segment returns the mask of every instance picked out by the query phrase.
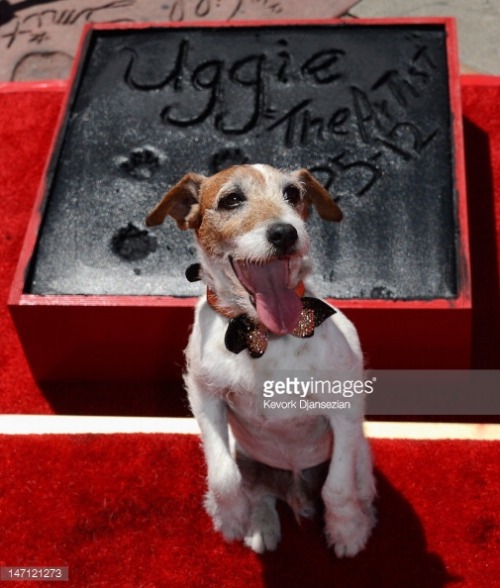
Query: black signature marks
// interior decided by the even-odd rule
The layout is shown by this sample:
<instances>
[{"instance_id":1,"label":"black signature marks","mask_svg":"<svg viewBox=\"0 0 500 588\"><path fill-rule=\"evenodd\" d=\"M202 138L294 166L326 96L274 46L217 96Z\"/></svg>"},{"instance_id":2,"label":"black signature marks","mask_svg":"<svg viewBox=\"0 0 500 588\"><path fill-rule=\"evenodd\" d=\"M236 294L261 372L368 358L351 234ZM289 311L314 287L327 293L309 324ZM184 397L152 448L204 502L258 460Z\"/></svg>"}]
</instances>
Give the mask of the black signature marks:
<instances>
[{"instance_id":1,"label":"black signature marks","mask_svg":"<svg viewBox=\"0 0 500 588\"><path fill-rule=\"evenodd\" d=\"M136 50L128 47L123 49L122 51L130 54L130 59L125 71L124 80L129 87L136 90L145 91L153 91L160 90L172 84L174 90L179 90L182 88L183 76L189 43L185 38L180 43L175 57L172 69L165 74L161 79L147 82L140 79L144 64ZM150 71L145 77L150 77Z\"/></svg>"},{"instance_id":2,"label":"black signature marks","mask_svg":"<svg viewBox=\"0 0 500 588\"><path fill-rule=\"evenodd\" d=\"M218 60L214 60L203 63L196 68L191 77L191 81L192 87L196 90L210 90L208 102L205 108L198 114L189 118L181 118L171 114L172 108L182 109L182 104L178 103L164 107L160 115L162 121L180 127L186 127L200 124L210 116L219 97L220 89L220 73L222 61Z\"/></svg>"},{"instance_id":3,"label":"black signature marks","mask_svg":"<svg viewBox=\"0 0 500 588\"><path fill-rule=\"evenodd\" d=\"M310 148L324 155L311 162L311 167L326 178L325 184L346 186L351 195L366 196L392 166L399 169L398 158L407 163L418 160L442 132L440 120L424 114L429 105L428 97L431 83L442 81L432 47L417 41L407 48L404 55L394 60L395 66L372 72L355 77L355 58L341 47L329 45L296 48L286 35L274 37L270 42L257 43L258 50L248 47L214 54L186 34L180 37L172 47L159 76L151 64L146 68L147 57L131 49L124 80L132 91L157 92L155 104L162 100L159 111L161 123L171 128L186 129L202 125L224 137L246 138L289 151L298 149L305 157ZM222 169L233 156L221 151L210 157L209 165L212 170ZM236 162L245 162L247 157L240 153L235 156Z\"/></svg>"},{"instance_id":4,"label":"black signature marks","mask_svg":"<svg viewBox=\"0 0 500 588\"><path fill-rule=\"evenodd\" d=\"M267 131L272 131L283 125L285 126L284 141L285 147L292 148L295 144L295 139L298 115L300 113L308 113L303 115L305 116L310 117L310 111L304 109L312 103L312 99L306 99L294 106L276 121L267 127ZM303 122L303 127L300 135L303 136L305 132ZM322 137L321 128L319 135Z\"/></svg>"},{"instance_id":5,"label":"black signature marks","mask_svg":"<svg viewBox=\"0 0 500 588\"><path fill-rule=\"evenodd\" d=\"M214 122L216 128L227 135L248 133L256 126L263 111L264 79L262 71L265 55L261 54L247 56L231 64L229 70L225 59L214 59L201 62L190 71L187 61L190 44L189 40L183 39L179 44L176 55L169 71L163 73L162 78L152 81L143 81L139 78L142 71L139 56L134 49L124 49L132 55L125 71L125 83L134 90L147 91L158 91L170 86L175 93L182 94L179 100L166 105L159 114L163 123L182 128L201 124L213 114L216 106L219 106ZM248 89L253 93L250 100L253 107L247 122L239 126L231 126L225 122L230 113L230 109L225 100L224 75L230 83L242 89ZM197 93L206 92L207 100L203 108L195 113L191 113L193 102L183 91ZM182 113L188 111L187 116ZM245 96L244 103L248 102Z\"/></svg>"},{"instance_id":6,"label":"black signature marks","mask_svg":"<svg viewBox=\"0 0 500 588\"><path fill-rule=\"evenodd\" d=\"M409 103L406 93L410 93L414 98L420 98L421 94L415 87L406 80L401 78L398 70L390 70L384 73L372 86L371 90L376 90L385 86L387 86L395 100L400 106L407 107Z\"/></svg>"},{"instance_id":7,"label":"black signature marks","mask_svg":"<svg viewBox=\"0 0 500 588\"><path fill-rule=\"evenodd\" d=\"M413 103L420 100L428 90L428 86L438 75L436 62L432 59L431 52L427 46L421 46L417 45L414 52L409 59L407 66L399 69L390 69L386 71L371 85L370 92L383 96L374 105L389 119L394 118L390 111L396 109L404 111L409 109ZM361 98L361 91L357 97ZM359 100L358 107L362 106Z\"/></svg>"},{"instance_id":8,"label":"black signature marks","mask_svg":"<svg viewBox=\"0 0 500 588\"><path fill-rule=\"evenodd\" d=\"M217 105L219 111L215 114L214 123L216 129L227 135L246 134L256 127L263 111L264 81L262 74L262 68L265 57L264 55L251 55L235 62L230 68L227 74L228 80L241 89L249 89L251 93L250 101L246 96L238 98L245 104L251 103L252 107L247 121L237 126L231 126L226 123L226 119L230 116L231 110L226 101L227 90L223 91L223 75L227 66L223 60L213 60L202 63L194 69L190 79L191 87L196 91L208 91L208 98L205 107L193 116L184 118L174 112L174 109L182 111L186 106L182 101L165 106L160 114L163 122L174 126L185 127L197 125L203 122L213 114ZM191 108L191 104L187 103L187 109Z\"/></svg>"},{"instance_id":9,"label":"black signature marks","mask_svg":"<svg viewBox=\"0 0 500 588\"><path fill-rule=\"evenodd\" d=\"M258 125L261 115L265 111L264 98L265 94L264 89L264 77L262 74L263 65L265 60L265 55L261 54L260 55L250 56L237 61L229 70L229 81L238 83L245 88L250 88L253 94L251 99L252 107L251 115L246 123L239 127L229 127L224 124L224 119L228 113L224 104L222 107L222 112L215 118L215 125L217 129L225 134L231 135L248 133Z\"/></svg>"},{"instance_id":10,"label":"black signature marks","mask_svg":"<svg viewBox=\"0 0 500 588\"><path fill-rule=\"evenodd\" d=\"M293 107L277 120L267 127L266 131L272 131L282 126L285 128L284 137L284 144L286 148L291 148L298 144L302 146L306 146L312 142L321 142L325 141L328 135L333 135L340 136L349 134L347 124L351 116L351 109L343 107L334 110L331 115L317 114L309 107L313 105L313 99L305 99Z\"/></svg>"},{"instance_id":11,"label":"black signature marks","mask_svg":"<svg viewBox=\"0 0 500 588\"><path fill-rule=\"evenodd\" d=\"M426 135L415 122L394 119L385 108L374 101L360 88L353 86L351 90L351 104L335 109L331 113L315 112L313 108L315 102L311 99L305 99L295 105L283 115L265 128L269 133L283 128L283 143L286 148L292 148L298 145L304 147L311 144L325 142L329 137L340 141L343 137L353 135L353 122L363 143L372 146L381 145L407 160L411 159L413 154L420 154L438 133L437 128Z\"/></svg>"},{"instance_id":12,"label":"black signature marks","mask_svg":"<svg viewBox=\"0 0 500 588\"><path fill-rule=\"evenodd\" d=\"M149 80L143 70L147 61L147 57L142 57L133 49L125 49L131 56L125 71L125 83L132 89L142 91L159 91L169 87L179 99L171 101L163 108L160 115L163 122L172 126L187 127L201 124L213 115L213 123L216 129L227 135L239 135L247 133L256 128L262 119L274 116L276 109L269 105L272 91L268 89L276 85L286 85L292 82L326 86L342 78L343 74L341 59L346 54L342 49L326 48L303 58L298 62L288 50L288 41L282 37L276 42L275 47L265 52L251 53L234 61L222 58L210 59L200 58L200 49L185 37L178 45L176 55L167 60L167 65L160 77L153 76L154 80ZM207 97L203 108L198 107L200 92L205 92ZM238 118L238 124L231 122L231 118ZM316 124L309 121L309 126ZM247 113L241 115L245 108Z\"/></svg>"},{"instance_id":13,"label":"black signature marks","mask_svg":"<svg viewBox=\"0 0 500 588\"><path fill-rule=\"evenodd\" d=\"M432 79L437 67L430 54L428 47L424 46L417 46L415 52L410 59L409 64L405 71L401 71L397 69L392 69L385 72L376 81L370 89L374 91L385 88L389 91L389 93L399 106L404 107L408 107L413 98L421 98L426 86Z\"/></svg>"},{"instance_id":14,"label":"black signature marks","mask_svg":"<svg viewBox=\"0 0 500 588\"><path fill-rule=\"evenodd\" d=\"M251 93L250 101L253 105L247 121L239 126L230 126L226 124L226 120L230 115L230 108L227 106L223 89L223 75L225 68L225 62L221 60L208 61L196 67L190 79L191 87L197 91L208 91L208 98L205 107L193 116L183 119L180 114L176 114L173 110L182 110L182 102L166 105L160 115L163 122L177 127L188 127L202 123L214 113L215 107L219 105L219 110L215 116L214 123L216 129L227 135L238 135L247 133L256 127L263 111L264 81L262 75L262 65L265 58L264 55L252 55L234 63L229 70L228 79L242 88L249 88Z\"/></svg>"},{"instance_id":15,"label":"black signature marks","mask_svg":"<svg viewBox=\"0 0 500 588\"><path fill-rule=\"evenodd\" d=\"M437 65L428 46L416 45L404 68L386 70L373 84L367 92L360 87L353 85L350 89L355 122L362 143L373 148L381 148L386 150L408 162L420 156L431 142L440 134L439 121L432 126L429 120L423 121L412 107L425 97L429 84L439 76Z\"/></svg>"},{"instance_id":16,"label":"black signature marks","mask_svg":"<svg viewBox=\"0 0 500 588\"><path fill-rule=\"evenodd\" d=\"M377 166L376 162L382 153L377 153L367 161L358 160L345 150L339 154L329 158L326 163L316 166L310 168L311 171L322 178L322 182L327 190L333 189L336 194L335 200L339 201L346 191L339 187L339 185L349 185L348 194L360 197L365 195L383 175L382 169Z\"/></svg>"},{"instance_id":17,"label":"black signature marks","mask_svg":"<svg viewBox=\"0 0 500 588\"><path fill-rule=\"evenodd\" d=\"M387 167L394 158L399 158L408 163L419 158L439 133L439 128L435 128L426 133L419 122L411 119L411 112L407 112L403 119L391 114L388 109L357 86L350 87L351 103L345 110L337 110L327 122L325 128L331 132L334 128L338 134L347 133L352 136L352 126L346 124L353 121L356 131L354 138L358 147L342 151L338 154L328 158L312 169L325 176L324 184L327 189L333 188L339 195L344 193L339 186L349 186L348 193L360 197L368 194L387 171Z\"/></svg>"},{"instance_id":18,"label":"black signature marks","mask_svg":"<svg viewBox=\"0 0 500 588\"><path fill-rule=\"evenodd\" d=\"M409 122L396 123L388 133L388 137L393 140L395 140L401 155L406 158L410 158L413 151L418 156L437 135L439 131L436 129L425 136L416 124ZM394 143L388 147L394 148Z\"/></svg>"},{"instance_id":19,"label":"black signature marks","mask_svg":"<svg viewBox=\"0 0 500 588\"><path fill-rule=\"evenodd\" d=\"M353 109L358 130L362 142L368 145L380 144L407 160L411 159L412 155L405 146L410 147L416 154L420 154L423 150L438 133L438 128L425 135L416 122L398 120L390 122L390 118L385 111L385 116L390 123L382 118L376 104L370 100L368 95L358 87L352 86L351 91Z\"/></svg>"},{"instance_id":20,"label":"black signature marks","mask_svg":"<svg viewBox=\"0 0 500 588\"><path fill-rule=\"evenodd\" d=\"M292 65L292 59L290 54L288 50L288 41L285 39L279 39L277 43L282 48L277 55L280 61L277 66L277 80L281 83L288 84L290 80L290 72Z\"/></svg>"},{"instance_id":21,"label":"black signature marks","mask_svg":"<svg viewBox=\"0 0 500 588\"><path fill-rule=\"evenodd\" d=\"M437 75L437 67L427 46L419 46L409 60L408 67L403 70L391 69L383 72L367 91L354 84L348 88L350 98L343 108L334 110L333 114L320 116L311 111L313 101L302 101L269 127L270 132L281 125L285 127L284 142L289 148L299 143L305 147L310 141L323 142L326 135L336 135L337 142L342 143L343 138L350 139L355 145L333 156L329 156L311 169L323 177L325 186L334 189L340 198L344 193L361 197L369 193L386 172L395 156L408 163L418 159L441 132L439 121L433 125L427 120L422 120L412 106L422 100L426 87ZM311 136L312 127L315 131Z\"/></svg>"},{"instance_id":22,"label":"black signature marks","mask_svg":"<svg viewBox=\"0 0 500 588\"><path fill-rule=\"evenodd\" d=\"M332 166L337 170L339 174L345 174L350 175L354 172L357 177L360 178L361 183L356 193L358 196L362 196L368 192L379 178L382 176L382 171L372 162L378 158L380 154L377 154L370 159L373 161L353 161L350 163L345 163L343 160L346 154L344 151L342 153L330 159Z\"/></svg>"},{"instance_id":23,"label":"black signature marks","mask_svg":"<svg viewBox=\"0 0 500 588\"><path fill-rule=\"evenodd\" d=\"M269 92L265 88L275 83L288 84L293 77L297 77L289 51L282 49L278 54L278 63L264 53L249 55L230 64L223 60L214 60L203 62L194 68L187 86L196 91L209 91L205 107L190 117L184 117L174 111L181 111L187 107L181 101L165 106L161 113L161 118L164 123L181 127L186 127L200 124L214 114L214 127L225 135L242 135L250 132L258 126L262 118L273 118L277 109L267 104L266 98ZM317 52L305 61L300 68L300 77L323 85L330 84L342 77L341 72L333 68L343 51L334 48ZM287 120L288 127L286 142L290 142L294 124L293 117L296 111L302 110L303 104L299 105L271 126L274 128ZM319 126L319 121L308 118L303 134L308 134L310 127ZM234 107L235 103L247 105L247 120L242 123L241 108ZM173 71L155 90L180 77L178 71L175 79ZM234 109L240 119L238 125L228 122ZM182 57L178 57L176 64L185 64L184 55L185 45ZM286 47L286 41L279 43L282 47ZM240 93L243 89L247 90L244 96ZM305 118L310 115L306 111Z\"/></svg>"},{"instance_id":24,"label":"black signature marks","mask_svg":"<svg viewBox=\"0 0 500 588\"><path fill-rule=\"evenodd\" d=\"M298 64L288 49L288 39L282 38L276 42L280 50L276 55L276 62L273 64L274 57L268 58L268 62L272 71L271 77L275 78L279 83L285 84L302 79L307 81L312 84L323 85L330 84L342 78L344 74L342 67L341 58L346 55L345 51L335 48L324 49L316 52L301 63Z\"/></svg>"},{"instance_id":25,"label":"black signature marks","mask_svg":"<svg viewBox=\"0 0 500 588\"><path fill-rule=\"evenodd\" d=\"M324 141L328 133L336 135L343 135L349 133L343 127L349 117L349 111L345 108L336 109L326 120L323 112L319 115L315 114L313 108L315 100L311 98L305 98L288 109L276 119L276 108L268 108L265 117L275 121L266 127L267 132L284 127L284 147L291 148L298 143L302 146L306 146L312 141ZM277 78L280 82L287 83L291 81L306 83L310 87L316 85L328 85L341 80L344 76L343 64L341 59L347 55L344 50L333 48L317 51L300 65L294 63L288 51L281 51L278 55L283 60L278 70ZM284 39L279 41L280 46L287 47L288 43Z\"/></svg>"},{"instance_id":26,"label":"black signature marks","mask_svg":"<svg viewBox=\"0 0 500 588\"><path fill-rule=\"evenodd\" d=\"M337 69L341 57L346 55L345 51L338 49L329 49L317 52L305 61L301 69L302 75L306 78L310 77L318 84L322 85L331 83L341 78L343 74L341 70Z\"/></svg>"}]
</instances>

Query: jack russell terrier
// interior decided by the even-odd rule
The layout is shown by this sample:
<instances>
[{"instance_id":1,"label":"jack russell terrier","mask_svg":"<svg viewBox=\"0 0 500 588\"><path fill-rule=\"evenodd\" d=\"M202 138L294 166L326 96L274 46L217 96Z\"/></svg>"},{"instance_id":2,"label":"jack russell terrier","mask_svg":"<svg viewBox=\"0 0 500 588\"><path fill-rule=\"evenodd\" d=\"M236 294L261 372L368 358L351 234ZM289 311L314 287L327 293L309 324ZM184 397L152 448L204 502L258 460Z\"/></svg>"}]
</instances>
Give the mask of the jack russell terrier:
<instances>
[{"instance_id":1,"label":"jack russell terrier","mask_svg":"<svg viewBox=\"0 0 500 588\"><path fill-rule=\"evenodd\" d=\"M375 490L370 449L363 432L364 394L351 396L349 410L325 410L320 413L276 411L262 412L263 383L300 370L308 380L317 374L341 381L363 380L363 360L357 333L350 321L339 311L316 298L304 281L311 270L308 258L309 240L305 224L312 205L323 220L340 221L343 214L323 186L305 169L285 173L266 165L237 165L208 177L190 173L173 186L147 217L147 226L160 225L169 214L181 229L194 229L201 263L188 267L187 279L203 279L208 293L197 302L193 329L186 352L187 366L185 381L191 408L200 428L208 475L208 489L204 503L216 529L228 540L241 539L257 553L275 549L280 539L280 524L275 505L277 498L287 501L297 517L313 515L315 499L322 497L326 539L339 557L356 555L365 545L374 524L373 502Z\"/></svg>"}]
</instances>

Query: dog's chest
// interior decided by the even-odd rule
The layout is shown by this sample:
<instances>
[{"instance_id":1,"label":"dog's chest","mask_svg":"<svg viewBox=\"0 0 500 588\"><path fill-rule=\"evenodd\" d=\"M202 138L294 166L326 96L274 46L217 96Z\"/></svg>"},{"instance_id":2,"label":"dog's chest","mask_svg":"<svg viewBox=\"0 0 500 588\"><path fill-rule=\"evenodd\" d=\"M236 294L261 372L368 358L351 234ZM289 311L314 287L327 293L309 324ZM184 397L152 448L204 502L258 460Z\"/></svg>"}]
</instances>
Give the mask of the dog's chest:
<instances>
[{"instance_id":1,"label":"dog's chest","mask_svg":"<svg viewBox=\"0 0 500 588\"><path fill-rule=\"evenodd\" d=\"M333 440L332 432L328 419L323 416L313 416L304 411L292 413L286 410L266 410L264 403L266 399L265 386L272 382L284 382L292 377L309 378L327 373L331 375L344 368L353 353L345 338L334 323L328 320L318 328L313 337L304 339L290 336L270 337L267 349L262 358L252 359L246 349L236 355L228 351L223 343L228 321L201 306L187 352L190 368L198 373L198 379L204 382L205 393L221 397L228 407L228 420L233 434L241 448L251 457L274 467L296 470L312 467L330 458ZM274 400L300 400L300 394L275 396Z\"/></svg>"},{"instance_id":2,"label":"dog's chest","mask_svg":"<svg viewBox=\"0 0 500 588\"><path fill-rule=\"evenodd\" d=\"M234 395L244 395L248 400L248 409L253 410L252 399L262 400L264 382L285 380L291 377L308 380L312 377L317 378L325 377L334 378L359 376L358 369L361 364L361 354L356 333L350 322L339 312L317 327L312 337L304 338L290 336L270 336L265 354L258 358L252 358L246 348L239 353L233 353L226 348L225 339L229 321L215 312L202 300L198 305L193 329L186 353L189 371L195 372L209 394L224 395L229 391Z\"/></svg>"}]
</instances>

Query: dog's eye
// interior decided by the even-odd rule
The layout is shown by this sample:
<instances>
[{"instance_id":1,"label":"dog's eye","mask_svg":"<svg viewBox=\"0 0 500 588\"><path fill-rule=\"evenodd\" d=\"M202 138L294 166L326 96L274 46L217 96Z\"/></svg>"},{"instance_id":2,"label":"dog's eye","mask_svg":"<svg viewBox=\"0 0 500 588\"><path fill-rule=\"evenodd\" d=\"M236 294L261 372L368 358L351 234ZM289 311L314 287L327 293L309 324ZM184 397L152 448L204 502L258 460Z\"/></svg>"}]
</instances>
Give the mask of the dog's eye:
<instances>
[{"instance_id":1,"label":"dog's eye","mask_svg":"<svg viewBox=\"0 0 500 588\"><path fill-rule=\"evenodd\" d=\"M287 186L284 190L284 199L289 203L294 206L298 204L300 200L300 196L301 196L299 188L295 186L291 185Z\"/></svg>"},{"instance_id":2,"label":"dog's eye","mask_svg":"<svg viewBox=\"0 0 500 588\"><path fill-rule=\"evenodd\" d=\"M218 205L218 209L229 210L234 209L240 206L246 200L245 196L241 193L237 192L233 192L224 196L219 200Z\"/></svg>"}]
</instances>

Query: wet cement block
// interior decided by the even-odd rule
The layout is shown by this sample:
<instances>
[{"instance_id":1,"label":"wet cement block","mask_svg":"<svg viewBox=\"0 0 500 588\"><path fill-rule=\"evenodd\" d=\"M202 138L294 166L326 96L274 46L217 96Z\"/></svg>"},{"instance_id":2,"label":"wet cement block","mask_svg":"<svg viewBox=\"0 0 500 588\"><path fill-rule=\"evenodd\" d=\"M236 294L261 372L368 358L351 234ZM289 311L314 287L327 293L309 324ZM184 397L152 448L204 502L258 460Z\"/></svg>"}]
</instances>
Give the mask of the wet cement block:
<instances>
[{"instance_id":1,"label":"wet cement block","mask_svg":"<svg viewBox=\"0 0 500 588\"><path fill-rule=\"evenodd\" d=\"M180 232L172 221L153 231L144 227L145 216L167 189L188 171L209 174L235 163L260 162L287 168L308 167L323 182L341 207L346 218L336 226L313 216L310 223L316 289L324 296L348 299L393 299L410 300L453 299L457 294L457 240L458 228L445 27L438 25L328 25L316 26L212 27L93 30L82 54L63 129L48 177L45 212L25 291L36 294L155 295L190 296L198 294L200 285L187 283L183 270L196 260L192 234Z\"/></svg>"}]
</instances>

